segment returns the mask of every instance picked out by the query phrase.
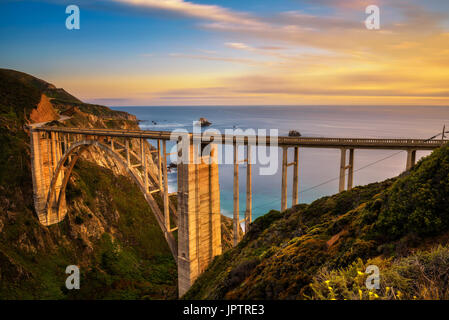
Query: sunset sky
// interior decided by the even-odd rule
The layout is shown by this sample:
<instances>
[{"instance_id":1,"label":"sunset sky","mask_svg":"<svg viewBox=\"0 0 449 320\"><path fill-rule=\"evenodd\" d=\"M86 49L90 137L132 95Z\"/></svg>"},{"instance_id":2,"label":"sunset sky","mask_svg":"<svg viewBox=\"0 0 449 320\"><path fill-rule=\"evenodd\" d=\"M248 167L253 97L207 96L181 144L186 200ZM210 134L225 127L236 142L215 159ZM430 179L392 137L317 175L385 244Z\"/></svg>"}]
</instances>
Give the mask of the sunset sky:
<instances>
[{"instance_id":1,"label":"sunset sky","mask_svg":"<svg viewBox=\"0 0 449 320\"><path fill-rule=\"evenodd\" d=\"M449 0L248 0L108 0L32 1L0 0L0 67L19 70L37 76L64 88L84 101L112 106L141 105L427 105L449 105ZM381 30L367 30L364 23L366 6L374 4L380 6ZM70 4L77 4L81 11L81 30L67 30L65 7Z\"/></svg>"}]
</instances>

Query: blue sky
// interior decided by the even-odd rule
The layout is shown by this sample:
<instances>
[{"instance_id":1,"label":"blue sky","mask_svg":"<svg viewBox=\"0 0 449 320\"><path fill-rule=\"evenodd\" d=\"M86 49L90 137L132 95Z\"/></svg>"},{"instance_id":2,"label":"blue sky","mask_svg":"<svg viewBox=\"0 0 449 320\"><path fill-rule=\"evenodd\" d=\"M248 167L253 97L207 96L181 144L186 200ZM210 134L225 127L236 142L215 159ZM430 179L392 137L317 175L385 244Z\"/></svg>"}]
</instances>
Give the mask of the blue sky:
<instances>
[{"instance_id":1,"label":"blue sky","mask_svg":"<svg viewBox=\"0 0 449 320\"><path fill-rule=\"evenodd\" d=\"M3 0L0 5L0 39L2 43L0 54L1 67L14 69L29 73L63 87L83 100L113 105L118 103L127 105L204 104L431 104L447 105L448 92L447 83L448 65L444 56L448 49L448 1L354 0L223 0L217 1L187 0L19 1ZM381 30L374 32L366 30L363 24L366 4L378 4L381 9ZM81 11L81 30L67 30L65 26L65 7L69 4L77 4ZM421 79L416 79L416 74L422 75Z\"/></svg>"}]
</instances>

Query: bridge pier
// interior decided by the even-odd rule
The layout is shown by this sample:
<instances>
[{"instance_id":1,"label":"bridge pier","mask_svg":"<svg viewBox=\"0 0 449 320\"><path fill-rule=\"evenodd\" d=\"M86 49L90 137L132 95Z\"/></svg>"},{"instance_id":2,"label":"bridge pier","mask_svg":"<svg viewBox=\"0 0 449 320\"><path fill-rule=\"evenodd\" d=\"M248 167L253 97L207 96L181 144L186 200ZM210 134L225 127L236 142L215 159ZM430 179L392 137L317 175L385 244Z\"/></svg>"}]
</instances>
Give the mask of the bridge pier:
<instances>
[{"instance_id":1,"label":"bridge pier","mask_svg":"<svg viewBox=\"0 0 449 320\"><path fill-rule=\"evenodd\" d=\"M240 228L240 223L243 222L245 223L245 233L249 230L249 226L252 221L252 175L251 144L246 144L247 148L247 157L242 161L247 164L246 171L246 207L244 216L244 220L240 220L239 188L239 167L238 148L239 144L234 142L233 149L233 162L234 166L233 187L233 246L236 246L240 240L239 234Z\"/></svg>"},{"instance_id":2,"label":"bridge pier","mask_svg":"<svg viewBox=\"0 0 449 320\"><path fill-rule=\"evenodd\" d=\"M409 149L408 151L407 149L407 158L406 167L406 171L410 170L415 164L416 160L416 150Z\"/></svg>"},{"instance_id":3,"label":"bridge pier","mask_svg":"<svg viewBox=\"0 0 449 320\"><path fill-rule=\"evenodd\" d=\"M281 211L285 211L288 205L287 202L288 178L287 173L289 166L293 166L293 175L292 196L292 207L298 204L298 196L299 182L298 178L299 172L299 147L294 147L294 161L288 164L288 147L283 147L282 168L282 173L281 196Z\"/></svg>"},{"instance_id":4,"label":"bridge pier","mask_svg":"<svg viewBox=\"0 0 449 320\"><path fill-rule=\"evenodd\" d=\"M252 220L252 169L251 146L249 143L247 146L247 171L246 192L246 200L245 221L245 233L248 232L250 224L251 224Z\"/></svg>"},{"instance_id":5,"label":"bridge pier","mask_svg":"<svg viewBox=\"0 0 449 320\"><path fill-rule=\"evenodd\" d=\"M354 149L352 148L349 149L349 164L346 164L347 148L341 148L340 170L339 185L339 192L341 192L345 190L346 177L346 170L348 170L347 190L351 190L353 186L354 161Z\"/></svg>"},{"instance_id":6,"label":"bridge pier","mask_svg":"<svg viewBox=\"0 0 449 320\"><path fill-rule=\"evenodd\" d=\"M238 149L238 145L236 142L233 146L233 162L234 167L233 186L233 246L237 245L239 241L239 222L240 218L239 211L239 176Z\"/></svg>"},{"instance_id":7,"label":"bridge pier","mask_svg":"<svg viewBox=\"0 0 449 320\"><path fill-rule=\"evenodd\" d=\"M221 224L219 186L217 155L217 147L212 145L211 156L199 158L197 145L190 145L188 163L183 163L178 154L178 279L179 296L184 295L200 274L204 271L215 256L222 253L221 238Z\"/></svg>"}]
</instances>

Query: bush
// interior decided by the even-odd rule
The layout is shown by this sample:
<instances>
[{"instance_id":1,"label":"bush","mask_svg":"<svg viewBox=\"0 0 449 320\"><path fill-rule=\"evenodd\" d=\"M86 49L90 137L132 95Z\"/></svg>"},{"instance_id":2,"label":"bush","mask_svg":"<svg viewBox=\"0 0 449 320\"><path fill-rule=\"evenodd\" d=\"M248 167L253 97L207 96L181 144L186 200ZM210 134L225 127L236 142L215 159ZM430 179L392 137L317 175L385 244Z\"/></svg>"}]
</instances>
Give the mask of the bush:
<instances>
[{"instance_id":1,"label":"bush","mask_svg":"<svg viewBox=\"0 0 449 320\"><path fill-rule=\"evenodd\" d=\"M330 271L325 266L320 270L311 283L308 298L322 300L336 299L361 300L372 299L389 300L412 299L449 299L449 247L440 246L430 251L420 251L410 256L396 260L377 258L369 260L365 263L360 259L352 263L349 267ZM366 279L368 275L365 271L368 265L377 265L380 270L380 290L368 290L365 284Z\"/></svg>"}]
</instances>

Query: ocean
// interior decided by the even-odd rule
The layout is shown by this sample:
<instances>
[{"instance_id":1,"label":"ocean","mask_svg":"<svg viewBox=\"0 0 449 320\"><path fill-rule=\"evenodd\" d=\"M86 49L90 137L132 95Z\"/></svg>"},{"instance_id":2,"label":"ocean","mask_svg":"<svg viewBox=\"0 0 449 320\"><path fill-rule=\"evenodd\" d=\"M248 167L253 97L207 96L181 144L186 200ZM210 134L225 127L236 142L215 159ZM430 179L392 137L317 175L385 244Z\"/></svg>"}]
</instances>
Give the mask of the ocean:
<instances>
[{"instance_id":1,"label":"ocean","mask_svg":"<svg viewBox=\"0 0 449 320\"><path fill-rule=\"evenodd\" d=\"M193 122L204 116L212 123L212 127L224 133L226 129L240 128L244 129L278 129L280 135L288 135L289 130L297 130L305 137L352 137L375 138L429 138L441 132L444 124L449 129L449 107L359 106L249 106L165 107L115 107L111 109L125 111L135 115L141 120L140 127L144 130L166 130L185 129L191 132L193 128ZM310 203L320 197L337 193L340 161L340 151L336 149L323 149L301 148L300 152L299 181L299 202ZM393 177L404 171L406 162L406 153L393 150L355 150L354 171L354 186L363 185ZM254 219L273 209L280 210L281 180L281 168L273 175L259 176L259 165L254 165L253 170L253 215ZM219 168L221 210L224 215L231 217L233 210L233 164L221 164ZM239 172L240 176L240 210L242 218L245 210L245 199L246 175L245 164L241 164ZM171 172L169 176L170 192L176 191L176 172ZM291 200L291 192L292 174L289 168L289 205ZM417 151L417 159L430 154L426 151ZM281 164L281 155L279 151L278 160ZM291 162L293 155L289 154Z\"/></svg>"}]
</instances>

